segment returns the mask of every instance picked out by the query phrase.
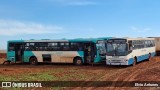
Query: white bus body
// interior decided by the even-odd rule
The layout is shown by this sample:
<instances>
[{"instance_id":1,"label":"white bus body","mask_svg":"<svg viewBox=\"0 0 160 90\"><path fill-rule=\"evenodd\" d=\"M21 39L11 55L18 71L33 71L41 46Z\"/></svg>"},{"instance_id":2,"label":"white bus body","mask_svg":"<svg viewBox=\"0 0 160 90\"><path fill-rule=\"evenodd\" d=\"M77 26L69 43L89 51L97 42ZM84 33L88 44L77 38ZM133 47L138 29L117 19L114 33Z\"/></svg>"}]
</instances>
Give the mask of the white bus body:
<instances>
[{"instance_id":1,"label":"white bus body","mask_svg":"<svg viewBox=\"0 0 160 90\"><path fill-rule=\"evenodd\" d=\"M107 45L108 54L106 56L106 64L109 65L131 65L138 62L148 59L154 56L155 56L155 42L154 38L115 38L113 39L109 39L112 41L107 42L106 47ZM116 47L119 49L113 51L112 53L109 52L111 48L108 48L111 46L112 48L114 44L115 45L118 44L120 45ZM125 48L125 43L126 45L126 49L125 49L126 51L120 48ZM120 50L124 51L125 52L121 52ZM119 53L119 55L117 54L116 56L116 53ZM113 40L118 40L116 41ZM113 41L115 42L112 42Z\"/></svg>"}]
</instances>

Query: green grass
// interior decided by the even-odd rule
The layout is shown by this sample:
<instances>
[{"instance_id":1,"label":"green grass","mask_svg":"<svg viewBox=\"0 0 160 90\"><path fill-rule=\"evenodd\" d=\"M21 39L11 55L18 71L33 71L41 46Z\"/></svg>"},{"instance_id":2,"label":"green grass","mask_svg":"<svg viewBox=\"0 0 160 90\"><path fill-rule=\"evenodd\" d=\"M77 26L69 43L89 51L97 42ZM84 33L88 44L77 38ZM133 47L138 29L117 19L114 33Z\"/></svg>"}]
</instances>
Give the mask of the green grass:
<instances>
[{"instance_id":1,"label":"green grass","mask_svg":"<svg viewBox=\"0 0 160 90\"><path fill-rule=\"evenodd\" d=\"M44 71L36 72L29 72L19 73L21 74L17 73L11 74L12 75L2 74L0 76L0 81L83 81L93 78L93 73L82 70L81 69L77 70L76 68L74 69L57 68L58 69L49 69ZM46 87L45 90L64 90L64 88L62 87ZM6 88L3 90L28 90L33 88ZM39 90L35 88L34 90ZM0 89L1 90L1 87Z\"/></svg>"},{"instance_id":2,"label":"green grass","mask_svg":"<svg viewBox=\"0 0 160 90\"><path fill-rule=\"evenodd\" d=\"M50 76L48 72L43 72L45 73L40 73L26 74L22 74L17 76L17 75L8 76L4 75L0 75L0 81L52 81L57 80L59 79L55 77L51 75Z\"/></svg>"},{"instance_id":3,"label":"green grass","mask_svg":"<svg viewBox=\"0 0 160 90\"><path fill-rule=\"evenodd\" d=\"M36 72L20 74L16 73L18 74L8 75L0 75L0 81L53 81L57 80L62 81L79 80L84 80L90 77L91 76L89 76L84 73L82 73L82 71L73 70L65 72L65 70L59 69L61 70L48 71L36 73Z\"/></svg>"},{"instance_id":4,"label":"green grass","mask_svg":"<svg viewBox=\"0 0 160 90\"><path fill-rule=\"evenodd\" d=\"M3 88L3 90L26 90L28 89L20 88Z\"/></svg>"},{"instance_id":5,"label":"green grass","mask_svg":"<svg viewBox=\"0 0 160 90\"><path fill-rule=\"evenodd\" d=\"M11 76L7 77L9 76L0 75L0 81L12 81L17 80Z\"/></svg>"},{"instance_id":6,"label":"green grass","mask_svg":"<svg viewBox=\"0 0 160 90\"><path fill-rule=\"evenodd\" d=\"M73 81L77 80L79 81L83 81L87 79L91 79L89 78L93 77L93 74L86 73L82 71L75 70L71 70L67 71L61 69L59 70L55 70L51 71L53 70L42 72L35 73L37 72L28 73L18 74L8 75L2 74L4 75L0 75L0 81L56 81L54 80L58 81L56 80L61 81Z\"/></svg>"},{"instance_id":7,"label":"green grass","mask_svg":"<svg viewBox=\"0 0 160 90\"><path fill-rule=\"evenodd\" d=\"M20 78L20 81L52 81L57 80L57 78L51 75L50 76L48 72L44 72L44 73L33 74L25 75Z\"/></svg>"}]
</instances>

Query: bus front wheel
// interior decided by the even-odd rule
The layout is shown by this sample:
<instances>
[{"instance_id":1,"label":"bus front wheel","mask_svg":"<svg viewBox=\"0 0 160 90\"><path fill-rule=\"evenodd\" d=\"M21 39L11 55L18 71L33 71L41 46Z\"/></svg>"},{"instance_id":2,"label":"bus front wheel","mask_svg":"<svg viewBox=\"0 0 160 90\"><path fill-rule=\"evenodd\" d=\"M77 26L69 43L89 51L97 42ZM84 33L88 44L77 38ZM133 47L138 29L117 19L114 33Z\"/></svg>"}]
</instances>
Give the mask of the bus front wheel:
<instances>
[{"instance_id":1,"label":"bus front wheel","mask_svg":"<svg viewBox=\"0 0 160 90\"><path fill-rule=\"evenodd\" d=\"M80 58L75 58L74 60L74 64L77 65L82 65L82 59Z\"/></svg>"},{"instance_id":2,"label":"bus front wheel","mask_svg":"<svg viewBox=\"0 0 160 90\"><path fill-rule=\"evenodd\" d=\"M37 59L36 57L32 57L31 59L30 57L30 65L37 65L38 64Z\"/></svg>"}]
</instances>

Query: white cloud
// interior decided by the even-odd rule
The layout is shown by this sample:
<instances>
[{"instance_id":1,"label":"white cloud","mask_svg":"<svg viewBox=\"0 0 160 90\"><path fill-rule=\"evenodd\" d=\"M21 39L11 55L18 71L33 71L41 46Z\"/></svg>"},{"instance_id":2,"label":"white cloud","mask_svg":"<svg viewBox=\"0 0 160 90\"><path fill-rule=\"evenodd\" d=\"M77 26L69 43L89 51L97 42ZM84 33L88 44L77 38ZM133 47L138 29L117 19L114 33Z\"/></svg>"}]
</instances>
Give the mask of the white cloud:
<instances>
[{"instance_id":1,"label":"white cloud","mask_svg":"<svg viewBox=\"0 0 160 90\"><path fill-rule=\"evenodd\" d=\"M48 0L53 2L56 3L63 5L76 6L83 6L92 5L96 5L97 3L93 1L89 0Z\"/></svg>"},{"instance_id":2,"label":"white cloud","mask_svg":"<svg viewBox=\"0 0 160 90\"><path fill-rule=\"evenodd\" d=\"M0 20L0 35L6 35L10 36L12 35L27 34L53 34L62 33L64 29L62 27L51 25L45 25L37 23L31 22L24 22L13 20Z\"/></svg>"},{"instance_id":3,"label":"white cloud","mask_svg":"<svg viewBox=\"0 0 160 90\"><path fill-rule=\"evenodd\" d=\"M150 29L152 28L138 28L133 26L131 27L130 27L132 31L138 32L142 32L144 33L152 30Z\"/></svg>"}]
</instances>

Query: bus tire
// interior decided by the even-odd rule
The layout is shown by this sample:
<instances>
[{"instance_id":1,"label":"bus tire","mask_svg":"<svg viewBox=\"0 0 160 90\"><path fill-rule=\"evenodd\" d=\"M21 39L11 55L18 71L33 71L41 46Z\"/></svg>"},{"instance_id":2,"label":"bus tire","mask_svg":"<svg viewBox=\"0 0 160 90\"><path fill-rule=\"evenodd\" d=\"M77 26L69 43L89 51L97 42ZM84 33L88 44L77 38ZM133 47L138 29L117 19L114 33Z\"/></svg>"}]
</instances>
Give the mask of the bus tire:
<instances>
[{"instance_id":1,"label":"bus tire","mask_svg":"<svg viewBox=\"0 0 160 90\"><path fill-rule=\"evenodd\" d=\"M134 66L137 64L137 57L134 57L133 67Z\"/></svg>"},{"instance_id":2,"label":"bus tire","mask_svg":"<svg viewBox=\"0 0 160 90\"><path fill-rule=\"evenodd\" d=\"M148 58L147 60L150 61L151 57L151 53L149 53Z\"/></svg>"},{"instance_id":3,"label":"bus tire","mask_svg":"<svg viewBox=\"0 0 160 90\"><path fill-rule=\"evenodd\" d=\"M82 65L82 59L80 57L76 57L78 58L75 58L73 63L76 65Z\"/></svg>"},{"instance_id":4,"label":"bus tire","mask_svg":"<svg viewBox=\"0 0 160 90\"><path fill-rule=\"evenodd\" d=\"M31 57L29 63L30 61L30 65L37 65L38 63L37 58L35 57Z\"/></svg>"}]
</instances>

